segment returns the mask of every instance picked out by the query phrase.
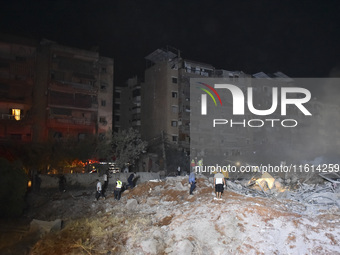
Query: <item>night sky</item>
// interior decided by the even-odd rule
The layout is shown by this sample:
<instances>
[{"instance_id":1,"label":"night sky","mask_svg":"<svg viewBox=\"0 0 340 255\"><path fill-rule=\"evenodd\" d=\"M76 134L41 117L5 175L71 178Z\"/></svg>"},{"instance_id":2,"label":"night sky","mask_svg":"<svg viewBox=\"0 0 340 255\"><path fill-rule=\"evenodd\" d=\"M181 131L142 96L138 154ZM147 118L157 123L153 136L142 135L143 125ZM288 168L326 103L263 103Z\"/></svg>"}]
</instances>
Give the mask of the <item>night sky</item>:
<instances>
[{"instance_id":1,"label":"night sky","mask_svg":"<svg viewBox=\"0 0 340 255\"><path fill-rule=\"evenodd\" d=\"M91 1L87 0L47 1L14 1L1 1L0 18L0 32L40 39L45 38L70 46L86 49L98 46L101 55L114 58L115 62L115 85L122 84L128 78L143 74L145 67L145 56L158 48L164 48L168 45L180 49L184 58L210 64L219 69L236 70L251 74L262 71L269 73L281 71L292 77L327 77L334 68L340 67L340 1L322 0L294 0L278 1L272 0L198 1L171 0L173 1L101 0Z\"/></svg>"}]
</instances>

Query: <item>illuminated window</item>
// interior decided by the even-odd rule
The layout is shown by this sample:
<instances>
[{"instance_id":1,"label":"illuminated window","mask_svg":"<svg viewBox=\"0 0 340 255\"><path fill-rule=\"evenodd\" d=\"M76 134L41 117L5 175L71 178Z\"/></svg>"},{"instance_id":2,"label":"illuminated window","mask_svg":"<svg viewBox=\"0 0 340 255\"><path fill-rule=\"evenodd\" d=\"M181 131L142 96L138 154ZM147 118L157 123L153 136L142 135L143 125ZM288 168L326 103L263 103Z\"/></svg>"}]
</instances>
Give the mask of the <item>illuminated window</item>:
<instances>
[{"instance_id":1,"label":"illuminated window","mask_svg":"<svg viewBox=\"0 0 340 255\"><path fill-rule=\"evenodd\" d=\"M19 109L12 109L12 116L14 116L14 119L18 121L19 119L20 121L20 114L21 110Z\"/></svg>"}]
</instances>

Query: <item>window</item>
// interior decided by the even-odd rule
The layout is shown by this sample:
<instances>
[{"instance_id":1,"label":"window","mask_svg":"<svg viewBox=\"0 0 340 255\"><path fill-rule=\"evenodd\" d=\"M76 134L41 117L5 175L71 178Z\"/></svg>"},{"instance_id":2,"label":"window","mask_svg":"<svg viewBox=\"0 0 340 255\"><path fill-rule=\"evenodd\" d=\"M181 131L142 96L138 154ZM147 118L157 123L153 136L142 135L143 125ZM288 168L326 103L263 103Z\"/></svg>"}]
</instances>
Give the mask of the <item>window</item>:
<instances>
[{"instance_id":1,"label":"window","mask_svg":"<svg viewBox=\"0 0 340 255\"><path fill-rule=\"evenodd\" d=\"M174 105L172 107L172 113L178 113L178 106Z\"/></svg>"},{"instance_id":2,"label":"window","mask_svg":"<svg viewBox=\"0 0 340 255\"><path fill-rule=\"evenodd\" d=\"M104 106L105 108L106 104L106 100L101 100L101 106Z\"/></svg>"},{"instance_id":3,"label":"window","mask_svg":"<svg viewBox=\"0 0 340 255\"><path fill-rule=\"evenodd\" d=\"M115 98L120 98L120 92L115 92L114 94Z\"/></svg>"},{"instance_id":4,"label":"window","mask_svg":"<svg viewBox=\"0 0 340 255\"><path fill-rule=\"evenodd\" d=\"M107 123L106 118L105 117L101 117L100 116L99 121L101 124L106 125Z\"/></svg>"},{"instance_id":5,"label":"window","mask_svg":"<svg viewBox=\"0 0 340 255\"><path fill-rule=\"evenodd\" d=\"M114 107L114 109L119 110L120 108L120 104L115 104Z\"/></svg>"},{"instance_id":6,"label":"window","mask_svg":"<svg viewBox=\"0 0 340 255\"><path fill-rule=\"evenodd\" d=\"M102 73L106 73L107 71L106 67L102 67L101 70Z\"/></svg>"},{"instance_id":7,"label":"window","mask_svg":"<svg viewBox=\"0 0 340 255\"><path fill-rule=\"evenodd\" d=\"M175 142L179 141L178 140L178 136L174 135L172 137L172 141Z\"/></svg>"},{"instance_id":8,"label":"window","mask_svg":"<svg viewBox=\"0 0 340 255\"><path fill-rule=\"evenodd\" d=\"M178 122L176 121L171 121L171 126L173 127L177 127Z\"/></svg>"},{"instance_id":9,"label":"window","mask_svg":"<svg viewBox=\"0 0 340 255\"><path fill-rule=\"evenodd\" d=\"M108 86L108 84L102 82L101 84L100 82L100 90L102 91L106 91Z\"/></svg>"},{"instance_id":10,"label":"window","mask_svg":"<svg viewBox=\"0 0 340 255\"><path fill-rule=\"evenodd\" d=\"M172 98L177 98L178 97L178 93L176 92L172 92Z\"/></svg>"},{"instance_id":11,"label":"window","mask_svg":"<svg viewBox=\"0 0 340 255\"><path fill-rule=\"evenodd\" d=\"M21 110L19 109L12 109L12 116L13 116L16 121L17 119L17 121L21 119Z\"/></svg>"},{"instance_id":12,"label":"window","mask_svg":"<svg viewBox=\"0 0 340 255\"><path fill-rule=\"evenodd\" d=\"M172 77L172 83L173 83L177 84L178 82L178 78L176 77Z\"/></svg>"}]
</instances>

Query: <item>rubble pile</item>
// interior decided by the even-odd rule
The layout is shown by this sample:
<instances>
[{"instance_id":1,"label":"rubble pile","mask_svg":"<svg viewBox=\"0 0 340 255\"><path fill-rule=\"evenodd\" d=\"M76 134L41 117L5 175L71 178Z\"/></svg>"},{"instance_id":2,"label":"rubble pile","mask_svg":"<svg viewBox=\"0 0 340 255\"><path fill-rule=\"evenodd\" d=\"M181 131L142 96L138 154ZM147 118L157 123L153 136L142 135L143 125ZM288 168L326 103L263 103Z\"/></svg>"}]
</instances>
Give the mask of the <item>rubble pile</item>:
<instances>
[{"instance_id":1,"label":"rubble pile","mask_svg":"<svg viewBox=\"0 0 340 255\"><path fill-rule=\"evenodd\" d=\"M328 184L318 185L296 184L299 189L289 190L285 182L266 175L251 180L237 181L228 181L221 200L216 200L212 182L214 178L201 175L197 179L197 187L193 195L189 195L188 176L169 177L163 180L155 180L137 185L133 190L125 190L120 201L114 200L112 191L108 191L106 199L94 201L94 191L67 191L62 194L50 196L43 202L42 195L29 213L30 216L40 220L53 221L60 218L63 222L63 228L59 231L45 234L31 249L31 254L340 254L339 246L340 234L340 210L334 201L338 202L337 194L332 191L332 185ZM320 199L328 193L336 194L334 198L327 194L330 199ZM322 204L324 210L308 210ZM271 179L273 185L265 183L266 178Z\"/></svg>"},{"instance_id":2,"label":"rubble pile","mask_svg":"<svg viewBox=\"0 0 340 255\"><path fill-rule=\"evenodd\" d=\"M258 178L251 178L251 180L235 181L236 182L227 181L228 190L229 189L235 192L249 196L259 196L279 199L280 201L287 200L291 203L294 201L301 203L300 207L293 206L292 211L302 214L318 214L335 206L340 209L340 185L336 185L340 183L336 177L340 177L334 173L329 177L329 175L320 175L325 178L325 182L313 184L301 183L297 178L293 183L291 179L285 182L280 178L276 179L268 173L264 173Z\"/></svg>"}]
</instances>

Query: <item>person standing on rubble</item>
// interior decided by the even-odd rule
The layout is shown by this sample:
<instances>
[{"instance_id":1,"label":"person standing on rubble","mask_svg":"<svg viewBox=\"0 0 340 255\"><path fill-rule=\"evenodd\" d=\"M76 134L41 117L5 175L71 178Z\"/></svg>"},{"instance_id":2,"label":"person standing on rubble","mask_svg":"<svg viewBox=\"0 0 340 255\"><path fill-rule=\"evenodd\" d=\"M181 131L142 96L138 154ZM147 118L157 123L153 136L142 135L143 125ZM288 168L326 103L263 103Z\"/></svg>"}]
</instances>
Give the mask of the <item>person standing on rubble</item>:
<instances>
[{"instance_id":1,"label":"person standing on rubble","mask_svg":"<svg viewBox=\"0 0 340 255\"><path fill-rule=\"evenodd\" d=\"M220 200L221 199L221 195L223 191L223 189L225 185L225 181L224 176L221 172L217 172L214 176L214 184L216 196L216 199Z\"/></svg>"},{"instance_id":2,"label":"person standing on rubble","mask_svg":"<svg viewBox=\"0 0 340 255\"><path fill-rule=\"evenodd\" d=\"M122 183L118 178L116 181L116 186L114 192L114 199L116 200L120 200L121 196Z\"/></svg>"},{"instance_id":3,"label":"person standing on rubble","mask_svg":"<svg viewBox=\"0 0 340 255\"><path fill-rule=\"evenodd\" d=\"M193 195L193 192L196 187L196 180L195 171L192 171L189 176L190 191L189 194L192 195Z\"/></svg>"},{"instance_id":4,"label":"person standing on rubble","mask_svg":"<svg viewBox=\"0 0 340 255\"><path fill-rule=\"evenodd\" d=\"M107 171L106 171L103 176L104 183L102 191L102 192L105 196L106 191L108 187L108 175Z\"/></svg>"},{"instance_id":5,"label":"person standing on rubble","mask_svg":"<svg viewBox=\"0 0 340 255\"><path fill-rule=\"evenodd\" d=\"M98 180L100 179L97 179L96 192L96 197L95 195L97 202L99 198L102 197L105 199L105 196L102 191L102 183Z\"/></svg>"},{"instance_id":6,"label":"person standing on rubble","mask_svg":"<svg viewBox=\"0 0 340 255\"><path fill-rule=\"evenodd\" d=\"M191 171L194 171L196 166L195 160L193 159L192 159L190 164L191 168Z\"/></svg>"},{"instance_id":7,"label":"person standing on rubble","mask_svg":"<svg viewBox=\"0 0 340 255\"><path fill-rule=\"evenodd\" d=\"M127 180L128 182L128 186L132 189L135 187L136 173L134 172L132 173L131 173Z\"/></svg>"}]
</instances>

